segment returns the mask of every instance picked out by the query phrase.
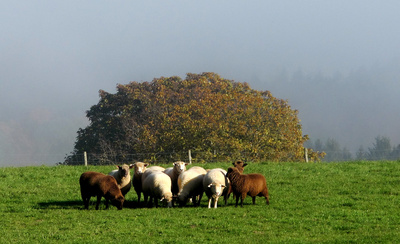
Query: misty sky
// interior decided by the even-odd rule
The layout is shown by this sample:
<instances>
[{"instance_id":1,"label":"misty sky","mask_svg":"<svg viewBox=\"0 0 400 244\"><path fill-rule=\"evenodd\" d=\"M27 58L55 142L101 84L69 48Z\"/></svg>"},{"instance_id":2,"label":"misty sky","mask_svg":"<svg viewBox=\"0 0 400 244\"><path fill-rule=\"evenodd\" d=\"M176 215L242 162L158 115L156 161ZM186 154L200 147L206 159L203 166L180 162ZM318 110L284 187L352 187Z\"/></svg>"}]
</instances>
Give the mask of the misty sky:
<instances>
[{"instance_id":1,"label":"misty sky","mask_svg":"<svg viewBox=\"0 0 400 244\"><path fill-rule=\"evenodd\" d=\"M248 82L253 89L270 90L275 97L287 100L293 109L298 109L304 133L309 135L312 140L332 138L355 153L361 144L366 148L371 147L377 135L390 137L392 145L400 144L400 98L398 94L400 90L400 1L267 1L142 1L46 1L12 1L2 0L0 7L0 166L45 164L52 165L63 160L65 155L72 152L78 129L88 125L84 112L99 101L98 91L102 89L114 93L116 84L125 84L131 81L150 81L156 77L177 75L185 79L185 73L215 72L226 78L241 82Z\"/></svg>"}]
</instances>

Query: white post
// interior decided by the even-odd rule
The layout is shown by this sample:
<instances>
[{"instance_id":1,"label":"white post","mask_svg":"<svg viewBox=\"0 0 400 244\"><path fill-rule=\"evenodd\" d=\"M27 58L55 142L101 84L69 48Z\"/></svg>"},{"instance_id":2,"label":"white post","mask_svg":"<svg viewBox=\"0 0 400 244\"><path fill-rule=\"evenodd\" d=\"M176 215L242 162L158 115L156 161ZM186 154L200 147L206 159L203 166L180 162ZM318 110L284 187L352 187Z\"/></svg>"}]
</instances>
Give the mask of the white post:
<instances>
[{"instance_id":1,"label":"white post","mask_svg":"<svg viewBox=\"0 0 400 244\"><path fill-rule=\"evenodd\" d=\"M84 158L85 166L89 165L88 164L87 159L87 153L88 152L84 151Z\"/></svg>"},{"instance_id":2,"label":"white post","mask_svg":"<svg viewBox=\"0 0 400 244\"><path fill-rule=\"evenodd\" d=\"M305 161L308 162L308 152L307 148L304 148L305 157Z\"/></svg>"},{"instance_id":3,"label":"white post","mask_svg":"<svg viewBox=\"0 0 400 244\"><path fill-rule=\"evenodd\" d=\"M191 149L190 151L189 149L188 154L189 160L189 164L192 164Z\"/></svg>"}]
</instances>

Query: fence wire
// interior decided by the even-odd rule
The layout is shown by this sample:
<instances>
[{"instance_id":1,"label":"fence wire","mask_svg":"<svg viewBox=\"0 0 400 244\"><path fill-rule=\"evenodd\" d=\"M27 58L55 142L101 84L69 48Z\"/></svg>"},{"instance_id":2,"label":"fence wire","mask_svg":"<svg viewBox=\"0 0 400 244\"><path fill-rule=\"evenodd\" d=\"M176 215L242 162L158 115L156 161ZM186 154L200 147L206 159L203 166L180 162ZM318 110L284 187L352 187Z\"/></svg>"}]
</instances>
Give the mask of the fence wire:
<instances>
[{"instance_id":1,"label":"fence wire","mask_svg":"<svg viewBox=\"0 0 400 244\"><path fill-rule=\"evenodd\" d=\"M113 154L87 154L87 163L90 165L116 165L124 163L131 163L141 161L153 164L162 164L171 163L177 161L181 161L190 162L189 156L188 152L161 152L157 153L142 153L128 154L121 156ZM16 155L8 154L2 154L0 158L0 166L19 166L42 165L59 165L63 164L70 165L85 165L84 153L73 155L47 154L20 154ZM320 161L325 162L363 161L378 161L383 160L396 161L400 161L400 149L396 149L390 150L374 150L373 153L366 151L360 153L360 151L324 151L327 155ZM267 159L257 159L256 155L246 152L221 152L217 151L211 152L204 152L191 150L192 163L204 163L227 162L238 160L242 160L250 162L263 161L272 161Z\"/></svg>"},{"instance_id":2,"label":"fence wire","mask_svg":"<svg viewBox=\"0 0 400 244\"><path fill-rule=\"evenodd\" d=\"M154 164L162 164L175 162L180 161L195 163L209 163L222 162L237 159L245 160L250 159L252 153L241 153L239 156L238 153L220 153L207 152L192 151L188 152L173 152L151 153L140 153L119 155L105 154L86 154L86 160L88 164L95 165L107 165L136 162L140 161L147 162ZM76 154L68 156L64 162L58 164L79 165L85 165L85 154Z\"/></svg>"}]
</instances>

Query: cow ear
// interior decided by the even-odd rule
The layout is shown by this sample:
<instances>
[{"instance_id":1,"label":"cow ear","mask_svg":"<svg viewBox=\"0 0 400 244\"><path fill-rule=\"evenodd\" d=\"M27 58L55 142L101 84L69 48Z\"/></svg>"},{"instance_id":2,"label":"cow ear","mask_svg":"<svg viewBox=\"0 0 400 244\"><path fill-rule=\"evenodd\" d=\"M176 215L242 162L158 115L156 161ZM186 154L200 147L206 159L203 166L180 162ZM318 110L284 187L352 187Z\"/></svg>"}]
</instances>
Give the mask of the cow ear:
<instances>
[{"instance_id":1,"label":"cow ear","mask_svg":"<svg viewBox=\"0 0 400 244\"><path fill-rule=\"evenodd\" d=\"M186 167L189 163L185 163Z\"/></svg>"},{"instance_id":2,"label":"cow ear","mask_svg":"<svg viewBox=\"0 0 400 244\"><path fill-rule=\"evenodd\" d=\"M134 166L134 164L130 164L129 168L132 169Z\"/></svg>"},{"instance_id":3,"label":"cow ear","mask_svg":"<svg viewBox=\"0 0 400 244\"><path fill-rule=\"evenodd\" d=\"M212 185L213 184L209 184L208 187L210 188Z\"/></svg>"},{"instance_id":4,"label":"cow ear","mask_svg":"<svg viewBox=\"0 0 400 244\"><path fill-rule=\"evenodd\" d=\"M143 165L146 167L150 165L147 163Z\"/></svg>"},{"instance_id":5,"label":"cow ear","mask_svg":"<svg viewBox=\"0 0 400 244\"><path fill-rule=\"evenodd\" d=\"M164 200L164 198L163 196L160 200L160 202Z\"/></svg>"},{"instance_id":6,"label":"cow ear","mask_svg":"<svg viewBox=\"0 0 400 244\"><path fill-rule=\"evenodd\" d=\"M248 165L247 163L244 163L243 166L244 167Z\"/></svg>"},{"instance_id":7,"label":"cow ear","mask_svg":"<svg viewBox=\"0 0 400 244\"><path fill-rule=\"evenodd\" d=\"M221 187L225 187L225 185L221 185Z\"/></svg>"},{"instance_id":8,"label":"cow ear","mask_svg":"<svg viewBox=\"0 0 400 244\"><path fill-rule=\"evenodd\" d=\"M120 166L118 165L115 166L117 167L115 168L120 169Z\"/></svg>"}]
</instances>

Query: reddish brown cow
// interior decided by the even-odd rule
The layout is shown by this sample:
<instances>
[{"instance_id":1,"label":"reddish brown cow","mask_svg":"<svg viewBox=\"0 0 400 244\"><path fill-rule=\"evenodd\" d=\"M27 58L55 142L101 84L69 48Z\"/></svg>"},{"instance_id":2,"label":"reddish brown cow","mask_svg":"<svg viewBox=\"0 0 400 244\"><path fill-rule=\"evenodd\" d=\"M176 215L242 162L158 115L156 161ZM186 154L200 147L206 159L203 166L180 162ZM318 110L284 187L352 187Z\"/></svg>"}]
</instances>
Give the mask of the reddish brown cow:
<instances>
[{"instance_id":1,"label":"reddish brown cow","mask_svg":"<svg viewBox=\"0 0 400 244\"><path fill-rule=\"evenodd\" d=\"M264 176L260 174L242 174L237 168L233 167L229 167L227 173L227 177L229 178L232 188L233 193L236 198L236 202L235 207L237 207L239 198L240 196L241 200L241 207L243 207L243 201L246 197L248 195L252 197L253 204L255 204L255 196L264 196L266 200L266 204L269 204L269 198L267 185L266 180Z\"/></svg>"},{"instance_id":2,"label":"reddish brown cow","mask_svg":"<svg viewBox=\"0 0 400 244\"><path fill-rule=\"evenodd\" d=\"M108 208L108 201L110 200L112 205L116 206L120 210L122 209L124 201L124 197L121 192L120 188L118 186L117 182L113 176L111 176L96 172L86 172L81 175L79 182L80 182L81 194L84 205L86 209L89 209L89 201L92 196L97 196L96 210L98 210L101 199L103 196L106 200L106 208Z\"/></svg>"},{"instance_id":3,"label":"reddish brown cow","mask_svg":"<svg viewBox=\"0 0 400 244\"><path fill-rule=\"evenodd\" d=\"M239 160L234 162L233 161L232 165L239 170L240 173L243 173L244 171L244 167L248 165L249 164L242 162L244 161ZM225 198L225 205L227 204L227 200L230 196L230 195L232 192L232 187L233 186L229 185L227 196L227 198ZM233 197L235 197L234 195Z\"/></svg>"}]
</instances>

